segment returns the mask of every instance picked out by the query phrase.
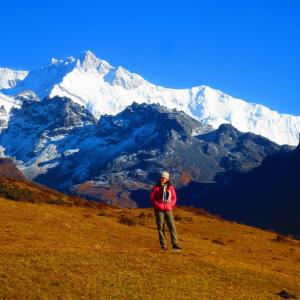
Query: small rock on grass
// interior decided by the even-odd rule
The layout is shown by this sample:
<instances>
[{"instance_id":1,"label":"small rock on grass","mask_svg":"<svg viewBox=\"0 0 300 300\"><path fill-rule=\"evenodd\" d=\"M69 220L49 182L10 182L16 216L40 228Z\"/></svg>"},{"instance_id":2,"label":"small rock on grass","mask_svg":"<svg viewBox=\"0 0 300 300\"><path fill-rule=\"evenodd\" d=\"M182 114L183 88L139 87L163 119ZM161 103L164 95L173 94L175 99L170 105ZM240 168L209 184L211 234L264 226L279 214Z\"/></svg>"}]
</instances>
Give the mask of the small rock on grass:
<instances>
[{"instance_id":1,"label":"small rock on grass","mask_svg":"<svg viewBox=\"0 0 300 300\"><path fill-rule=\"evenodd\" d=\"M276 294L279 295L281 298L286 299L297 299L297 297L295 295L291 294L284 290L282 290L278 293Z\"/></svg>"}]
</instances>

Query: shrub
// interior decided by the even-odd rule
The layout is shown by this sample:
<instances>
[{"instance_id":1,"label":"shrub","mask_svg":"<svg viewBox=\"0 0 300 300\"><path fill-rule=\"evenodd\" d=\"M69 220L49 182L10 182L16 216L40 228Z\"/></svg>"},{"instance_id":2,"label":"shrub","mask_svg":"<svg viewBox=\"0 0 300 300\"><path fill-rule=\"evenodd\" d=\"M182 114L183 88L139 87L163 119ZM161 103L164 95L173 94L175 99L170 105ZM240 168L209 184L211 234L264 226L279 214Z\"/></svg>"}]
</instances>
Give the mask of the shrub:
<instances>
[{"instance_id":1,"label":"shrub","mask_svg":"<svg viewBox=\"0 0 300 300\"><path fill-rule=\"evenodd\" d=\"M219 238L215 239L213 239L212 242L213 243L220 245L224 245L223 246L225 245L224 241Z\"/></svg>"},{"instance_id":2,"label":"shrub","mask_svg":"<svg viewBox=\"0 0 300 300\"><path fill-rule=\"evenodd\" d=\"M142 219L146 218L146 214L143 212L141 212L138 216L140 218L144 218Z\"/></svg>"},{"instance_id":3,"label":"shrub","mask_svg":"<svg viewBox=\"0 0 300 300\"><path fill-rule=\"evenodd\" d=\"M122 215L119 216L119 223L125 224L129 226L132 226L137 224L136 220L133 220L135 219L129 217L122 214Z\"/></svg>"},{"instance_id":4,"label":"shrub","mask_svg":"<svg viewBox=\"0 0 300 300\"><path fill-rule=\"evenodd\" d=\"M283 243L289 242L289 240L286 236L279 234L278 233L274 239L271 239L276 242Z\"/></svg>"}]
</instances>

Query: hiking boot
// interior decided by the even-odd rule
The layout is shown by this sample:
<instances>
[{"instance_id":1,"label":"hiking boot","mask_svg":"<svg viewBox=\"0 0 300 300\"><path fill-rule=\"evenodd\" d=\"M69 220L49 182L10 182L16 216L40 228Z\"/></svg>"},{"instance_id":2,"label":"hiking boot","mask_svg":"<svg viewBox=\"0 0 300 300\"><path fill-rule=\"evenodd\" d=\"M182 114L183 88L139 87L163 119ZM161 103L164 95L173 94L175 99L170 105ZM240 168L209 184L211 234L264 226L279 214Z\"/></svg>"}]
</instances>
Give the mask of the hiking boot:
<instances>
[{"instance_id":1,"label":"hiking boot","mask_svg":"<svg viewBox=\"0 0 300 300\"><path fill-rule=\"evenodd\" d=\"M161 249L165 250L169 250L168 249L167 245L163 245L162 244Z\"/></svg>"},{"instance_id":2,"label":"hiking boot","mask_svg":"<svg viewBox=\"0 0 300 300\"><path fill-rule=\"evenodd\" d=\"M182 247L178 245L173 245L173 249L175 250L179 250L183 248Z\"/></svg>"}]
</instances>

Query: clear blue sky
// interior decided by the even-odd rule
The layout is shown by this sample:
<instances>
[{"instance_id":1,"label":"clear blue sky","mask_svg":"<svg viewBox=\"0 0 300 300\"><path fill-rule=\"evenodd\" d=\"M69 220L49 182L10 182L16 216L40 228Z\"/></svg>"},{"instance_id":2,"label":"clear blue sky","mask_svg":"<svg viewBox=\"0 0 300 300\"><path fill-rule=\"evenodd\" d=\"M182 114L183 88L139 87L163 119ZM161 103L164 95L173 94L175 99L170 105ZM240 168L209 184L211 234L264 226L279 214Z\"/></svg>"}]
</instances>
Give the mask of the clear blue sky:
<instances>
[{"instance_id":1,"label":"clear blue sky","mask_svg":"<svg viewBox=\"0 0 300 300\"><path fill-rule=\"evenodd\" d=\"M300 115L300 99L299 95L300 79L300 0L194 0L170 1L166 0L112 1L66 1L62 0L44 1L19 1L2 1L0 7L1 44L0 49L0 66L28 70L35 69L48 62L52 57L65 58L72 55L76 56L84 50L91 50L99 57L106 60L115 66L122 66L156 84L168 87L179 88L206 85L223 91L233 96L252 102L261 103L281 112Z\"/></svg>"}]
</instances>

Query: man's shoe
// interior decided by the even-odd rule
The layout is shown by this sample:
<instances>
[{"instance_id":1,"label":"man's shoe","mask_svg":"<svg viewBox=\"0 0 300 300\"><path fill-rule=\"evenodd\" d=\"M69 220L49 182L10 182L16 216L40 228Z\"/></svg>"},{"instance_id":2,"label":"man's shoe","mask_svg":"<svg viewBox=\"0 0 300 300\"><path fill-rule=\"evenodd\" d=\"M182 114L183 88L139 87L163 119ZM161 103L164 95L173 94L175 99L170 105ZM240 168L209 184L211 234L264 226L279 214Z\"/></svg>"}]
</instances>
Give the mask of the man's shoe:
<instances>
[{"instance_id":1,"label":"man's shoe","mask_svg":"<svg viewBox=\"0 0 300 300\"><path fill-rule=\"evenodd\" d=\"M173 249L176 250L181 250L182 249L181 246L177 245L173 245Z\"/></svg>"},{"instance_id":2,"label":"man's shoe","mask_svg":"<svg viewBox=\"0 0 300 300\"><path fill-rule=\"evenodd\" d=\"M166 245L162 245L161 248L164 250L168 250L168 247Z\"/></svg>"}]
</instances>

